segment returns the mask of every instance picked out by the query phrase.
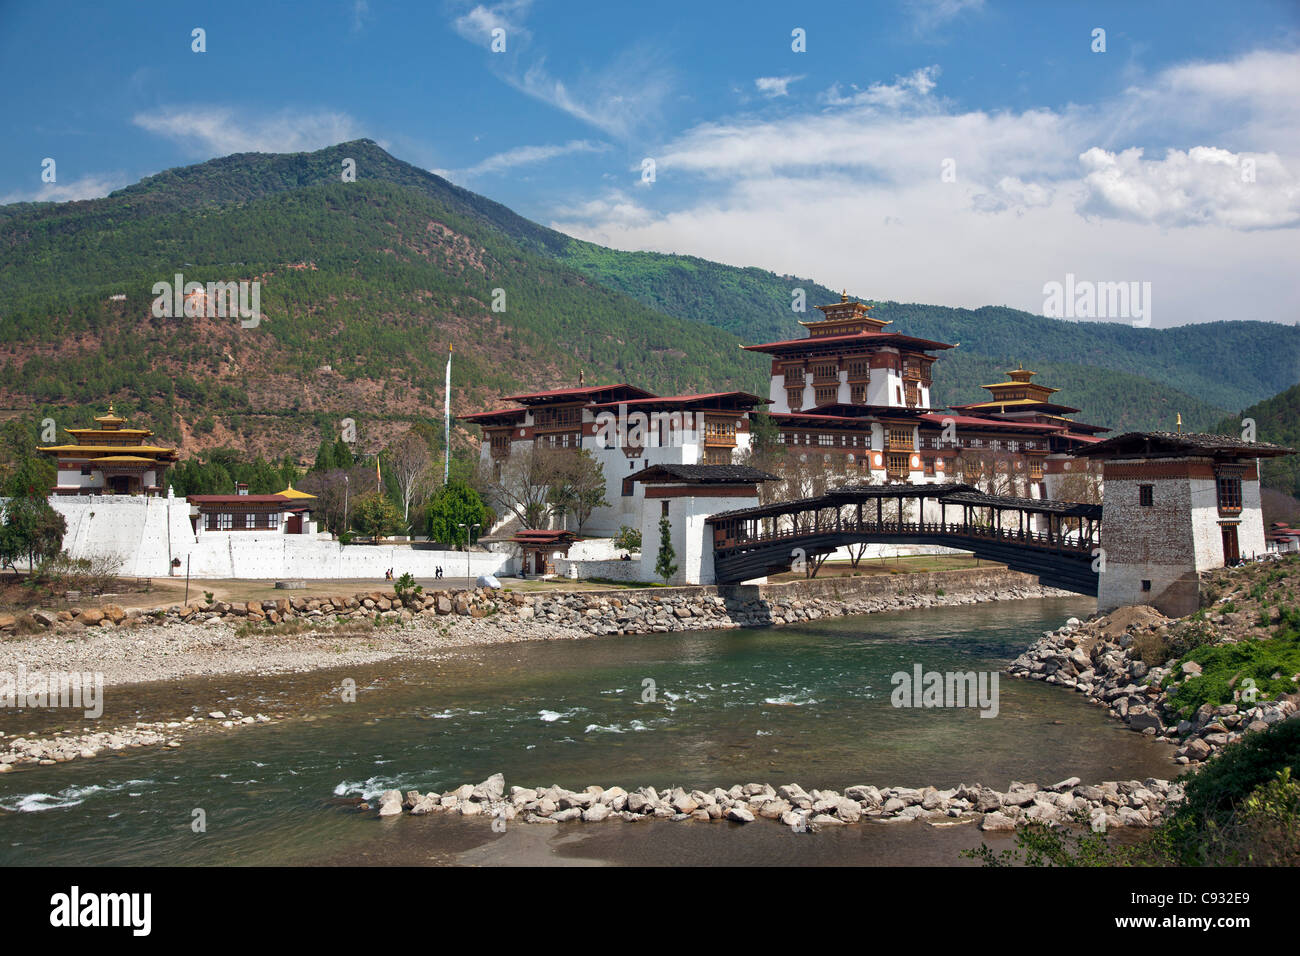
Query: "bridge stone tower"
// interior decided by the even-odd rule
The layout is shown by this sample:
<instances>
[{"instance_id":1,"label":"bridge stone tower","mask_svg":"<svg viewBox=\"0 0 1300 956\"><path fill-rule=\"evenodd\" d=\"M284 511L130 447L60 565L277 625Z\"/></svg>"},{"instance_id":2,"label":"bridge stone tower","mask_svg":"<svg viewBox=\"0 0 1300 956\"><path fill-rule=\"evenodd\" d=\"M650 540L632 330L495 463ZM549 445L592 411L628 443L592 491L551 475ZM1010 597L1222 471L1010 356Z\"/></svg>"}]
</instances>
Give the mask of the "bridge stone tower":
<instances>
[{"instance_id":1,"label":"bridge stone tower","mask_svg":"<svg viewBox=\"0 0 1300 956\"><path fill-rule=\"evenodd\" d=\"M1232 564L1266 551L1261 510L1257 459L1292 453L1290 448L1218 435L1155 432L1124 434L1095 445L1080 454L1102 461L1104 490L1101 543L1103 561L1099 583L1098 612L1105 613L1123 605L1148 604L1173 617L1194 613L1200 605L1199 572Z\"/></svg>"}]
</instances>

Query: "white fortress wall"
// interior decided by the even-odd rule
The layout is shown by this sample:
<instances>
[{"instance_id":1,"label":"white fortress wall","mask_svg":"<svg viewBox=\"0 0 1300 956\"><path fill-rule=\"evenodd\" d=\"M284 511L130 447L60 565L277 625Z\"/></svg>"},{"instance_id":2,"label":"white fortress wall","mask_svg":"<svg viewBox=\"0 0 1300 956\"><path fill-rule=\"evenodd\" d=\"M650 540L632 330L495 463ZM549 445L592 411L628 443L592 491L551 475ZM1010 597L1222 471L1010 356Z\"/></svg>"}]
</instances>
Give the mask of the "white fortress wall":
<instances>
[{"instance_id":1,"label":"white fortress wall","mask_svg":"<svg viewBox=\"0 0 1300 956\"><path fill-rule=\"evenodd\" d=\"M418 578L432 577L438 565L448 577L465 577L467 566L466 552L415 549L407 545L344 545L322 536L249 531L203 532L196 537L191 527L187 500L125 496L53 497L49 502L68 522L63 549L76 559L112 555L124 560L118 573L128 577L168 576L173 557L181 562L175 573L183 576L188 559L191 578L381 578L389 567L398 575L408 571ZM512 553L470 551L468 560L469 576L512 573L517 562Z\"/></svg>"}]
</instances>

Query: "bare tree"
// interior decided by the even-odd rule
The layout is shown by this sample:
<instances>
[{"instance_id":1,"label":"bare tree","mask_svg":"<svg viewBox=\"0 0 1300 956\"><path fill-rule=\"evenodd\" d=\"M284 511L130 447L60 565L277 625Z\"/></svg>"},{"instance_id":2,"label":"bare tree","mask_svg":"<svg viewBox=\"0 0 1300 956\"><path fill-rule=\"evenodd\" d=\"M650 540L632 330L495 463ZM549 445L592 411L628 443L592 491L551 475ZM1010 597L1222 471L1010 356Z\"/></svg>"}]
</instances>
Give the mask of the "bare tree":
<instances>
[{"instance_id":1,"label":"bare tree","mask_svg":"<svg viewBox=\"0 0 1300 956\"><path fill-rule=\"evenodd\" d=\"M968 449L962 450L956 461L961 472L961 480L986 494L995 495L1015 495L1015 480L1011 472L1008 457L986 449Z\"/></svg>"},{"instance_id":2,"label":"bare tree","mask_svg":"<svg viewBox=\"0 0 1300 956\"><path fill-rule=\"evenodd\" d=\"M1083 470L1063 474L1055 490L1055 496L1060 500L1096 504L1102 503L1101 476L1089 470Z\"/></svg>"},{"instance_id":3,"label":"bare tree","mask_svg":"<svg viewBox=\"0 0 1300 956\"><path fill-rule=\"evenodd\" d=\"M554 513L558 515L572 514L576 520L579 533L596 508L608 506L609 502L605 498L606 485L602 466L588 450L560 454L555 463L555 471L548 499Z\"/></svg>"},{"instance_id":4,"label":"bare tree","mask_svg":"<svg viewBox=\"0 0 1300 956\"><path fill-rule=\"evenodd\" d=\"M397 486L403 510L403 522L409 525L411 505L424 503L433 488L433 464L429 444L419 435L412 430L388 450L388 466Z\"/></svg>"},{"instance_id":5,"label":"bare tree","mask_svg":"<svg viewBox=\"0 0 1300 956\"><path fill-rule=\"evenodd\" d=\"M522 449L516 444L508 458L501 464L499 474L492 474L490 464L480 474L480 481L494 507L500 512L511 512L526 529L540 528L551 512L550 490L567 466L563 458L570 452L538 445L535 441Z\"/></svg>"},{"instance_id":6,"label":"bare tree","mask_svg":"<svg viewBox=\"0 0 1300 956\"><path fill-rule=\"evenodd\" d=\"M370 466L354 466L350 469L336 468L308 473L299 484L300 489L316 496L318 500L314 513L324 519L325 525L337 533L345 531L345 512L350 518L351 502L374 486L374 469Z\"/></svg>"}]
</instances>

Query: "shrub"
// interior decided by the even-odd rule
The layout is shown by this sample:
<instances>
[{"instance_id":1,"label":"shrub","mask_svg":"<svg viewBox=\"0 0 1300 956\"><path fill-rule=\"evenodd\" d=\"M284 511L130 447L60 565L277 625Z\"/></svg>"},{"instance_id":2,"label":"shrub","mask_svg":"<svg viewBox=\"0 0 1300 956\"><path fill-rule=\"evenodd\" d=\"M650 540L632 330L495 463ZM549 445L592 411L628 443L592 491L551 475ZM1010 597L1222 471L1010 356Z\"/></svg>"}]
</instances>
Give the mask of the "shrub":
<instances>
[{"instance_id":1,"label":"shrub","mask_svg":"<svg viewBox=\"0 0 1300 956\"><path fill-rule=\"evenodd\" d=\"M398 597L404 601L409 597L417 597L421 594L423 589L421 585L416 584L412 575L408 572L404 572L394 583L394 590Z\"/></svg>"},{"instance_id":2,"label":"shrub","mask_svg":"<svg viewBox=\"0 0 1300 956\"><path fill-rule=\"evenodd\" d=\"M625 525L620 527L612 542L615 548L632 552L640 552L642 545L642 538L640 530Z\"/></svg>"}]
</instances>

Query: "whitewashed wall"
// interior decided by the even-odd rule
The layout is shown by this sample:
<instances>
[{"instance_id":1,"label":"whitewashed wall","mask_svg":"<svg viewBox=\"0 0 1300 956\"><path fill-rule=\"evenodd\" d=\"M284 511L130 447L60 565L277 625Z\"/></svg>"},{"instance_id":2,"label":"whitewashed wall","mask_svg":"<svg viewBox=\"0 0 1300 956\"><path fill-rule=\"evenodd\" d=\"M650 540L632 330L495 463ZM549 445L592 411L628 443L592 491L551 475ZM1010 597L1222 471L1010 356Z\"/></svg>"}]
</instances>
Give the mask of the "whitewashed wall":
<instances>
[{"instance_id":1,"label":"whitewashed wall","mask_svg":"<svg viewBox=\"0 0 1300 956\"><path fill-rule=\"evenodd\" d=\"M177 499L118 496L52 497L49 502L68 522L63 547L74 559L110 555L122 558L121 575L135 577L167 576L174 557L180 560L179 574L184 574L188 558L191 577L269 579L382 578L389 567L398 575L408 571L418 578L432 577L439 565L448 577L466 576L466 553L415 549L407 545L351 545L346 547L324 536L288 535L278 532L204 532L196 536L190 526L188 501ZM516 562L512 553L474 551L469 556L469 576L513 573Z\"/></svg>"}]
</instances>

